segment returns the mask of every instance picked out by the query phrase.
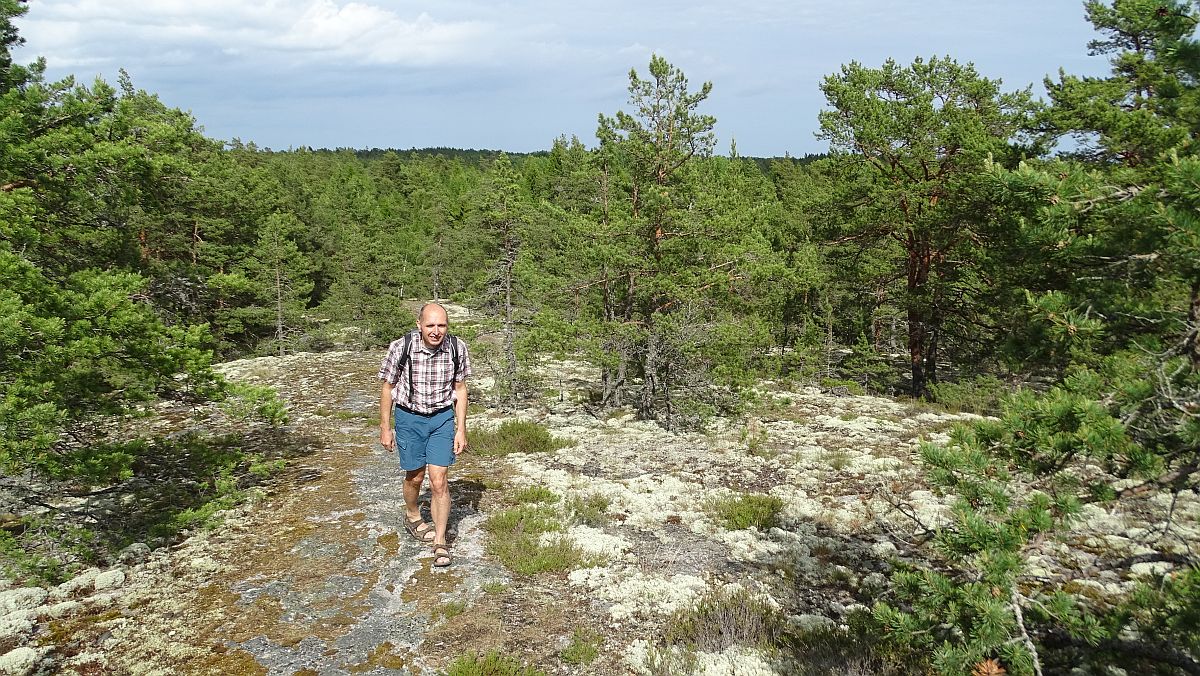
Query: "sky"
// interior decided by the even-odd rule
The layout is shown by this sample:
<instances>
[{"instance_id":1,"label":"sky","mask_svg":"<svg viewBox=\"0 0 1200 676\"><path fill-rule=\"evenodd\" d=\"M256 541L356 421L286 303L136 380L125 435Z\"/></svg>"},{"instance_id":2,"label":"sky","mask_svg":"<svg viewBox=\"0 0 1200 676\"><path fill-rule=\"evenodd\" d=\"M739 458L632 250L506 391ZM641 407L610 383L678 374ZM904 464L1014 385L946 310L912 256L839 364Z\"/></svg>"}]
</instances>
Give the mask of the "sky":
<instances>
[{"instance_id":1,"label":"sky","mask_svg":"<svg viewBox=\"0 0 1200 676\"><path fill-rule=\"evenodd\" d=\"M208 136L274 148L419 148L443 146L528 152L548 149L558 135L574 136L594 147L598 114L628 110L629 69L646 78L650 55L659 54L685 73L694 91L709 80L714 89L699 111L716 116L717 152L724 155L734 140L740 155L769 157L824 152L828 145L816 138L817 114L825 104L819 82L853 60L874 68L890 57L901 63L937 55L974 63L981 75L1003 81L1006 91L1032 86L1038 96L1047 74L1101 75L1109 71L1105 57L1088 57L1086 43L1096 37L1077 0L741 0L737 2L658 0L563 1L443 0L434 3L399 0L30 0L28 13L16 23L27 43L15 55L19 62L45 56L51 80L71 75L87 83L98 76L114 83L123 67L137 87L157 94L165 104L190 111Z\"/></svg>"}]
</instances>

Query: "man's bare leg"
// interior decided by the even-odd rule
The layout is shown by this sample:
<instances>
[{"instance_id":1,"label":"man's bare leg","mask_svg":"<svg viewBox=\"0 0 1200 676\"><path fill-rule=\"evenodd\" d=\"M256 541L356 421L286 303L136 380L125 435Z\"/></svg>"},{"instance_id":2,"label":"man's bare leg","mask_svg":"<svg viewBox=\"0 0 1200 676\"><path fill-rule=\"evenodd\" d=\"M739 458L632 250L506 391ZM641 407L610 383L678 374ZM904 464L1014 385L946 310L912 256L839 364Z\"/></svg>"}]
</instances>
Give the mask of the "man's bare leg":
<instances>
[{"instance_id":1,"label":"man's bare leg","mask_svg":"<svg viewBox=\"0 0 1200 676\"><path fill-rule=\"evenodd\" d=\"M434 544L447 544L447 527L451 504L447 475L447 467L428 465L431 491L431 514L436 533Z\"/></svg>"},{"instance_id":2,"label":"man's bare leg","mask_svg":"<svg viewBox=\"0 0 1200 676\"><path fill-rule=\"evenodd\" d=\"M416 470L406 470L405 477L402 488L406 511L406 520L411 521L421 518L418 500L425 473L425 468L421 468Z\"/></svg>"}]
</instances>

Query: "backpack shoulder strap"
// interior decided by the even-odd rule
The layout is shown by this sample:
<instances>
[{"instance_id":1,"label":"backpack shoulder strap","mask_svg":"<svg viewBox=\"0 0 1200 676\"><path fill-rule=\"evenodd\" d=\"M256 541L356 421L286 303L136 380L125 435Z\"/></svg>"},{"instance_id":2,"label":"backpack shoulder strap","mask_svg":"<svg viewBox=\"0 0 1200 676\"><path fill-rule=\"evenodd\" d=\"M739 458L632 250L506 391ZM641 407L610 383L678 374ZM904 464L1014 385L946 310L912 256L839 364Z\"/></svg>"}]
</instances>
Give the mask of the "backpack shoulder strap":
<instances>
[{"instance_id":1,"label":"backpack shoulder strap","mask_svg":"<svg viewBox=\"0 0 1200 676\"><path fill-rule=\"evenodd\" d=\"M450 342L449 346L450 348L453 365L452 382L452 388L454 382L456 382L460 367L459 342L460 339L456 336L447 334L447 338Z\"/></svg>"},{"instance_id":2,"label":"backpack shoulder strap","mask_svg":"<svg viewBox=\"0 0 1200 676\"><path fill-rule=\"evenodd\" d=\"M412 341L412 332L410 331L404 335L403 350L401 355L397 363L397 370L398 372L402 371L407 363L410 359L410 353Z\"/></svg>"},{"instance_id":3,"label":"backpack shoulder strap","mask_svg":"<svg viewBox=\"0 0 1200 676\"><path fill-rule=\"evenodd\" d=\"M413 372L410 354L414 332L410 331L405 334L403 348L403 353L397 367L397 372L400 377L403 377L405 366L408 366L408 377L409 385L408 389L409 403L411 405L414 394Z\"/></svg>"}]
</instances>

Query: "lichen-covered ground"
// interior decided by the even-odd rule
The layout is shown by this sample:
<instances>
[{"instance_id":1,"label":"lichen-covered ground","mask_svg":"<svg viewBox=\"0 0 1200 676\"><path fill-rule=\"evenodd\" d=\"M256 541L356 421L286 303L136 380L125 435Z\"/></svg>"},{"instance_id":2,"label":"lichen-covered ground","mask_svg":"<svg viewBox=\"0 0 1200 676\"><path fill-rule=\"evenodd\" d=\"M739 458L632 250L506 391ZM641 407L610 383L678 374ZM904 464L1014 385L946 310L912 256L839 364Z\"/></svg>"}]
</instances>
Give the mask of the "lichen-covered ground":
<instances>
[{"instance_id":1,"label":"lichen-covered ground","mask_svg":"<svg viewBox=\"0 0 1200 676\"><path fill-rule=\"evenodd\" d=\"M220 527L111 571L95 571L37 599L0 592L0 652L9 651L8 669L72 674L436 674L463 652L498 650L551 673L625 674L642 672L665 620L712 589L739 587L781 609L791 622L804 626L841 623L851 608L870 603L902 541L888 534L912 529L905 512L931 524L942 517L944 503L925 489L911 463L919 438L938 439L959 416L915 410L883 398L830 396L815 389L790 390L766 384L758 411L747 419L718 421L707 433L674 434L625 413L598 419L575 402L596 377L586 365L564 361L545 365L558 389L516 416L537 421L575 444L554 452L490 459L468 454L451 470L453 567L433 570L431 551L403 533L399 468L377 444L377 368L382 352L332 352L240 361L224 366L229 378L273 385L289 403L292 418L285 433L301 433L311 447L269 492L230 513ZM515 490L539 485L564 497L602 495L609 503L601 525L573 527L562 535L589 554L591 567L525 577L510 573L487 555L482 524ZM777 528L726 530L706 506L734 492L776 495L785 505ZM699 674L789 673L795 665L740 647L699 656ZM584 667L562 657L577 629L602 636L597 657ZM1097 514L1110 547L1135 536L1126 515ZM506 417L491 411L471 414L474 429L497 427ZM1176 505L1179 529L1196 522L1196 505ZM1193 542L1198 533L1175 531Z\"/></svg>"}]
</instances>

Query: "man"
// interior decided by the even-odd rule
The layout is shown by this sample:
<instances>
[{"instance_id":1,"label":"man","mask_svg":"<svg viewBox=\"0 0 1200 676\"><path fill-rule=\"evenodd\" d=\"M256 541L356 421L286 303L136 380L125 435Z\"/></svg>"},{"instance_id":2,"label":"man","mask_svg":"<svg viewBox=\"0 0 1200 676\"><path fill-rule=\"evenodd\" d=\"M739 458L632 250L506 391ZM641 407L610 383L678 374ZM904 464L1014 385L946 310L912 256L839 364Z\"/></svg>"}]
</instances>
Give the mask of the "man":
<instances>
[{"instance_id":1,"label":"man","mask_svg":"<svg viewBox=\"0 0 1200 676\"><path fill-rule=\"evenodd\" d=\"M448 466L467 448L466 417L468 404L466 380L471 372L466 345L459 339L447 336L448 318L444 307L436 303L426 303L419 311L416 330L391 343L378 375L382 383L380 401L380 442L385 448L398 451L401 467L406 471L403 486L406 531L414 538L434 546L434 566L445 567L453 563L447 541L447 525L451 504L447 479ZM432 526L422 519L418 502L422 482L427 472L430 480Z\"/></svg>"}]
</instances>

